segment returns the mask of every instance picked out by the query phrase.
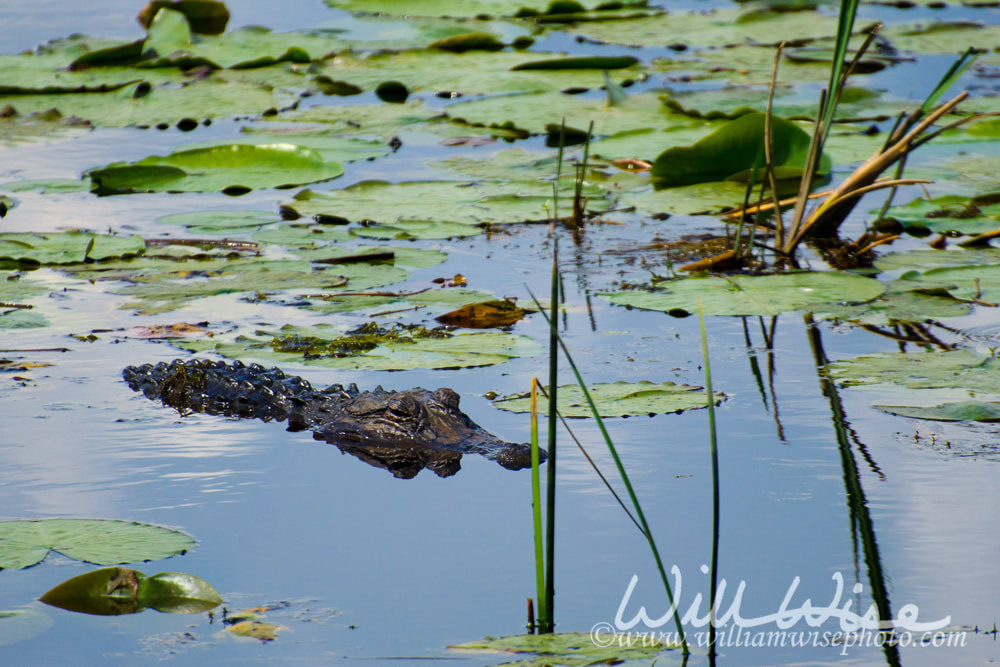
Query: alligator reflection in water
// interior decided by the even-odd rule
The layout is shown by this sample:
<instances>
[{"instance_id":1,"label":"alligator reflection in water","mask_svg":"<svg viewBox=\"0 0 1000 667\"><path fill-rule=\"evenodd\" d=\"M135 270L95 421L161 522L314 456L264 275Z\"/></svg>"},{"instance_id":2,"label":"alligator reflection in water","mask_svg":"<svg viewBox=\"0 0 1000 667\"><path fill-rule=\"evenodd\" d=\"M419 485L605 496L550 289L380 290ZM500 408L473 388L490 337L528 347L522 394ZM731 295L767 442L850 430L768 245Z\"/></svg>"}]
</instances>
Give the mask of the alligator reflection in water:
<instances>
[{"instance_id":1,"label":"alligator reflection in water","mask_svg":"<svg viewBox=\"0 0 1000 667\"><path fill-rule=\"evenodd\" d=\"M287 375L278 368L267 369L257 364L245 365L238 361L230 364L208 360L193 359L125 367L122 375L132 389L185 413L196 412L269 421L288 421L288 431L312 430L315 438L330 443L376 467L385 468L398 478L412 478L425 466L444 478L459 471L462 453L478 453L513 471L531 466L531 454L529 445L505 442L478 426L459 407L460 396L450 388L387 391L379 387L371 391L360 391L354 384L344 387L338 384L317 391L302 377Z\"/></svg>"}]
</instances>

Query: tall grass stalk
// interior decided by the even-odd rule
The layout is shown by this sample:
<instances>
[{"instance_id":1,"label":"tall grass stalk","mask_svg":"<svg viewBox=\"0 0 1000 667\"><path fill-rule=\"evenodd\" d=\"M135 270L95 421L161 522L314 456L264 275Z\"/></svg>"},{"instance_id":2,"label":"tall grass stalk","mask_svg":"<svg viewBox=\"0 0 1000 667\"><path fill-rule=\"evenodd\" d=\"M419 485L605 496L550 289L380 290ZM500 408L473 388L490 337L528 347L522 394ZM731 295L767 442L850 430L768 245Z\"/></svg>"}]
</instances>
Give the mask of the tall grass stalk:
<instances>
[{"instance_id":1,"label":"tall grass stalk","mask_svg":"<svg viewBox=\"0 0 1000 667\"><path fill-rule=\"evenodd\" d=\"M715 401L712 382L709 348L702 305L699 297L698 304L699 320L706 388L712 470L713 494L712 547L710 573L709 649L708 653L709 659L714 659L716 651L717 596L719 541L720 529L720 492L717 435L715 415Z\"/></svg>"},{"instance_id":2,"label":"tall grass stalk","mask_svg":"<svg viewBox=\"0 0 1000 667\"><path fill-rule=\"evenodd\" d=\"M533 514L534 542L534 552L536 579L536 598L538 606L538 625L542 627L549 619L545 589L544 544L543 537L542 514L540 483L540 461L538 432L537 389L539 385L537 378L532 378L530 397L531 413L532 510ZM534 632L535 628L531 626L530 631Z\"/></svg>"},{"instance_id":3,"label":"tall grass stalk","mask_svg":"<svg viewBox=\"0 0 1000 667\"><path fill-rule=\"evenodd\" d=\"M592 413L615 464L634 509L636 517L653 555L663 585L672 610L673 616L685 658L690 655L690 649L683 628L678 610L664 565L652 533L630 480L615 446L609 434L598 410L566 344L556 329L554 316L550 317L529 288L529 294L547 322L551 334L556 340L561 348ZM555 413L553 409L549 416L550 424ZM550 391L550 399L555 393Z\"/></svg>"}]
</instances>

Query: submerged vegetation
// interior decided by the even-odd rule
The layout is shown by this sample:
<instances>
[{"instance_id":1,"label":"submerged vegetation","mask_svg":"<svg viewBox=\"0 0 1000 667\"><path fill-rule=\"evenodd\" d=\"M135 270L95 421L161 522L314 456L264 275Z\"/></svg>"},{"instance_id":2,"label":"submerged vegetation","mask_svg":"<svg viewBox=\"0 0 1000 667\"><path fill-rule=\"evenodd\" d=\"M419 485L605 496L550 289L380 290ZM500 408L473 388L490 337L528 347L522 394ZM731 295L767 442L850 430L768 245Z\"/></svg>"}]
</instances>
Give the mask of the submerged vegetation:
<instances>
[{"instance_id":1,"label":"submerged vegetation","mask_svg":"<svg viewBox=\"0 0 1000 667\"><path fill-rule=\"evenodd\" d=\"M720 346L723 317L742 317L746 353L764 405L785 443L775 390L775 329L779 316L801 311L812 365L829 408L850 516L852 558L880 619L891 619L890 592L855 453L882 474L848 422L840 391L855 387L879 391L874 407L882 418L954 425L948 451L976 456L996 450L961 445L978 423L1000 421L996 310L1000 295L1000 191L1000 123L996 115L997 24L898 20L856 27L860 4L713 3L712 11L679 11L654 1L330 0L343 25L279 33L258 26L227 29L230 13L220 1L154 1L138 16L146 35L132 42L73 34L24 53L0 55L0 151L23 157L25 146L59 150L90 138L115 137L100 158L72 169L5 164L0 189L0 329L11 337L9 370L25 373L51 365L35 356L68 348L28 345L28 334L79 347L104 339L159 338L185 352L354 372L476 369L508 363L518 381L534 375L527 392L508 395L477 385L503 411L531 414L534 593L528 627L550 635L555 629L557 450L563 424L650 549L678 642L598 652L579 633L483 640L455 647L538 654L538 664L648 659L676 647L684 659L703 648L687 636L668 571L680 547L709 562L710 662L715 662L721 550L722 410L746 398L713 390L709 341ZM712 500L712 550L664 541L628 473L638 468L605 420L677 413L706 407ZM192 538L158 526L117 522L86 524L99 546L54 522L0 522L0 568L26 568L43 560L50 549L96 564L128 563L183 553ZM74 577L42 597L92 609L205 610L223 599L198 576L173 573L151 577L121 566ZM672 316L633 349L577 347L568 322L581 312L598 332L596 312L630 328L633 308ZM827 357L820 334L827 323L877 338L869 353ZM200 323L152 324L136 335L97 320L110 303L129 317L192 317ZM571 431L570 418L591 419L619 476L610 482L594 451ZM119 531L165 532L161 550L104 553ZM666 328L698 312L703 357L673 345ZM955 58L941 75L901 87L914 58ZM274 641L277 626L242 617L229 630ZM547 415L547 483L542 484L538 414ZM80 219L52 222L43 213L68 200ZM748 318L759 317L764 346L754 345ZM568 363L576 384L559 385L560 363ZM640 379L644 353L663 363ZM884 660L901 664L895 644L885 642ZM547 304L530 291L548 278ZM500 372L477 379L503 384Z\"/></svg>"}]
</instances>

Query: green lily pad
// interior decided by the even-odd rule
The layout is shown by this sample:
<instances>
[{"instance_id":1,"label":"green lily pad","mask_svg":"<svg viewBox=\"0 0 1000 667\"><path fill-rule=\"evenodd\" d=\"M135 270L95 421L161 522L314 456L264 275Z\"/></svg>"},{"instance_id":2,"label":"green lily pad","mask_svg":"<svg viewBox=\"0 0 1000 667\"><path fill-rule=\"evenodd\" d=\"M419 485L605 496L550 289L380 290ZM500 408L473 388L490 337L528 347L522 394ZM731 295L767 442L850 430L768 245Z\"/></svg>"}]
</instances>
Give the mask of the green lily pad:
<instances>
[{"instance_id":1,"label":"green lily pad","mask_svg":"<svg viewBox=\"0 0 1000 667\"><path fill-rule=\"evenodd\" d=\"M773 315L796 310L822 310L824 304L869 301L881 295L885 288L883 284L871 278L841 273L804 272L757 276L716 276L694 277L668 282L661 290L609 293L601 294L613 304L652 310L659 310L682 317L697 312L700 298L706 315Z\"/></svg>"},{"instance_id":2,"label":"green lily pad","mask_svg":"<svg viewBox=\"0 0 1000 667\"><path fill-rule=\"evenodd\" d=\"M210 147L182 150L166 156L152 156L134 163L116 163L84 172L92 181L92 191L101 195L134 192L207 192L237 189L241 192L267 187L286 188L335 178L343 174L343 169L337 162L326 162L319 153L311 149L291 144L274 144L258 145L227 144Z\"/></svg>"},{"instance_id":3,"label":"green lily pad","mask_svg":"<svg viewBox=\"0 0 1000 667\"><path fill-rule=\"evenodd\" d=\"M35 262L39 264L61 264L83 262L87 260L101 260L116 257L138 256L145 251L145 241L138 236L92 234L83 232L58 232L45 234L33 233L22 233L0 234L0 260L4 259Z\"/></svg>"},{"instance_id":4,"label":"green lily pad","mask_svg":"<svg viewBox=\"0 0 1000 667\"><path fill-rule=\"evenodd\" d=\"M0 185L5 190L11 192L20 192L36 190L43 194L85 192L89 190L89 185L86 181L79 179L55 179L51 180L28 180L8 182Z\"/></svg>"},{"instance_id":5,"label":"green lily pad","mask_svg":"<svg viewBox=\"0 0 1000 667\"><path fill-rule=\"evenodd\" d=\"M671 93L663 97L664 103L673 111L696 118L713 119L734 119L753 111L762 112L766 110L770 91L766 85L732 85L724 87ZM860 119L889 117L902 109L912 110L916 106L912 101L884 99L880 91L859 87L846 87L838 104L837 117L839 123L854 119ZM821 90L821 84L817 82L804 82L781 88L774 96L772 110L773 114L790 120L811 122L815 117L817 100Z\"/></svg>"},{"instance_id":6,"label":"green lily pad","mask_svg":"<svg viewBox=\"0 0 1000 667\"><path fill-rule=\"evenodd\" d=\"M210 210L184 213L172 214L159 217L155 221L161 224L185 226L191 234L228 234L257 229L279 221L280 217L273 213L257 211Z\"/></svg>"},{"instance_id":7,"label":"green lily pad","mask_svg":"<svg viewBox=\"0 0 1000 667\"><path fill-rule=\"evenodd\" d=\"M672 382L657 383L643 381L636 383L621 382L596 384L587 388L602 418L677 413L687 410L707 407L707 394L703 387L676 384ZM592 413L583 393L578 385L559 386L557 393L558 408L563 417L592 417ZM530 411L530 394L519 394L498 399L493 403L496 407L513 412L522 413ZM539 400L538 409L541 414L547 414L548 400ZM715 392L716 401L723 401L727 396L720 392Z\"/></svg>"},{"instance_id":8,"label":"green lily pad","mask_svg":"<svg viewBox=\"0 0 1000 667\"><path fill-rule=\"evenodd\" d=\"M918 406L872 405L878 410L898 416L935 421L961 421L994 422L1000 421L1000 402L992 401L959 401L923 407Z\"/></svg>"},{"instance_id":9,"label":"green lily pad","mask_svg":"<svg viewBox=\"0 0 1000 667\"><path fill-rule=\"evenodd\" d=\"M889 209L887 216L895 218L901 222L905 229L908 225L919 224L936 233L955 231L965 234L980 234L1000 228L1000 196L988 195L977 197L966 197L950 195L930 199L917 199L907 204L894 206Z\"/></svg>"},{"instance_id":10,"label":"green lily pad","mask_svg":"<svg viewBox=\"0 0 1000 667\"><path fill-rule=\"evenodd\" d=\"M70 611L99 615L117 615L140 612L150 607L164 613L195 613L210 610L223 602L222 598L212 586L198 576L182 573L166 572L149 577L141 572L121 567L110 567L82 574L67 580L48 591L39 598L44 603Z\"/></svg>"},{"instance_id":11,"label":"green lily pad","mask_svg":"<svg viewBox=\"0 0 1000 667\"><path fill-rule=\"evenodd\" d=\"M395 222L391 225L368 225L352 230L353 234L361 237L390 240L428 240L457 238L473 236L482 233L483 229L466 224L441 221L401 220Z\"/></svg>"},{"instance_id":12,"label":"green lily pad","mask_svg":"<svg viewBox=\"0 0 1000 667\"><path fill-rule=\"evenodd\" d=\"M1000 359L983 356L967 350L921 353L894 353L865 355L832 363L827 366L828 375L844 386L858 386L882 384L893 384L912 389L938 389L949 388L996 393L1000 393Z\"/></svg>"},{"instance_id":13,"label":"green lily pad","mask_svg":"<svg viewBox=\"0 0 1000 667\"><path fill-rule=\"evenodd\" d=\"M342 52L321 65L319 75L338 81L343 80L368 91L387 81L396 81L405 85L410 91L455 92L467 95L531 91L557 91L571 87L597 88L604 84L599 61L589 61L596 67L580 68L589 62L568 58L553 59L551 66L539 65L539 54L534 52L506 51L495 52L471 51L456 54L429 48L368 53ZM614 72L615 79L637 78L643 73L640 67ZM616 65L616 70L635 61L607 60L604 65Z\"/></svg>"},{"instance_id":14,"label":"green lily pad","mask_svg":"<svg viewBox=\"0 0 1000 667\"><path fill-rule=\"evenodd\" d=\"M858 305L826 305L822 307L822 317L875 325L893 324L899 322L921 322L930 318L937 320L968 315L974 307L968 302L957 299L948 291L942 288L937 290L929 288L921 281L910 276L903 277L886 285L886 293L874 300Z\"/></svg>"},{"instance_id":15,"label":"green lily pad","mask_svg":"<svg viewBox=\"0 0 1000 667\"><path fill-rule=\"evenodd\" d=\"M230 260L214 260L166 265L161 263L137 264L127 279L134 283L114 291L134 298L121 307L147 314L168 312L200 298L245 292L264 294L289 290L307 290L327 292L348 289L353 291L364 290L403 281L409 276L408 272L398 267L364 263L346 264L319 268L306 261L283 260L269 261L252 258L242 258Z\"/></svg>"},{"instance_id":16,"label":"green lily pad","mask_svg":"<svg viewBox=\"0 0 1000 667\"><path fill-rule=\"evenodd\" d=\"M303 308L325 314L362 311L377 308L381 311L394 311L409 312L418 308L436 313L493 298L491 293L476 290L447 288L437 288L402 296L391 296L347 293L342 295L333 293L320 300L316 300Z\"/></svg>"},{"instance_id":17,"label":"green lily pad","mask_svg":"<svg viewBox=\"0 0 1000 667\"><path fill-rule=\"evenodd\" d=\"M349 370L403 370L419 368L438 369L476 367L503 363L517 357L539 354L542 348L530 338L503 333L456 334L441 338L420 338L393 340L354 356L305 358L302 353L276 352L271 342L276 337L291 336L332 341L343 336L345 331L326 325L299 327L289 325L273 332L256 331L252 334L236 332L217 337L212 341L186 340L175 343L179 347L195 351L212 351L232 358L255 359L268 363L301 363L312 366Z\"/></svg>"},{"instance_id":18,"label":"green lily pad","mask_svg":"<svg viewBox=\"0 0 1000 667\"><path fill-rule=\"evenodd\" d=\"M876 260L875 267L882 271L911 270L923 270L940 267L956 267L980 265L1000 264L1000 248L973 248L959 249L894 251L887 253Z\"/></svg>"},{"instance_id":19,"label":"green lily pad","mask_svg":"<svg viewBox=\"0 0 1000 667\"><path fill-rule=\"evenodd\" d=\"M623 193L619 199L619 207L634 207L638 213L648 216L665 213L695 214L708 212L715 213L732 209L742 204L745 197L746 185L731 181L718 181L661 189L649 187Z\"/></svg>"},{"instance_id":20,"label":"green lily pad","mask_svg":"<svg viewBox=\"0 0 1000 667\"><path fill-rule=\"evenodd\" d=\"M553 92L537 92L501 95L452 104L446 108L447 116L463 123L501 126L507 122L519 129L534 134L548 133L548 126L558 126L561 118L567 118L567 126L584 134L590 121L594 122L594 136L609 135L638 128L651 128L658 129L689 126L705 122L672 111L663 104L659 93L648 91L631 95L624 104L609 106L605 99L596 99Z\"/></svg>"},{"instance_id":21,"label":"green lily pad","mask_svg":"<svg viewBox=\"0 0 1000 667\"><path fill-rule=\"evenodd\" d=\"M924 272L920 279L924 288L933 288L940 287L945 289L955 298L968 300L977 299L990 303L1000 303L1000 265L992 265L969 265L950 268L935 268Z\"/></svg>"},{"instance_id":22,"label":"green lily pad","mask_svg":"<svg viewBox=\"0 0 1000 667\"><path fill-rule=\"evenodd\" d=\"M421 220L475 225L488 223L499 224L549 220L553 207L550 184L534 181L495 182L419 181L392 183L380 181L365 181L341 190L322 192L303 190L288 205L302 215L328 214L339 216L352 221L368 220L391 225L407 220ZM599 210L610 206L599 189L592 186L585 188L589 207Z\"/></svg>"},{"instance_id":23,"label":"green lily pad","mask_svg":"<svg viewBox=\"0 0 1000 667\"><path fill-rule=\"evenodd\" d=\"M396 0L327 0L328 5L354 12L380 14L435 17L444 15L456 17L473 17L485 15L500 16L530 16L558 11L561 3L555 3L550 0L517 0L512 2L507 0L407 0L405 7ZM587 0L581 3L575 3L581 12L593 9L604 3L599 0ZM644 7L646 3L624 2L625 8Z\"/></svg>"},{"instance_id":24,"label":"green lily pad","mask_svg":"<svg viewBox=\"0 0 1000 667\"><path fill-rule=\"evenodd\" d=\"M159 124L172 125L183 119L204 119L259 114L267 110L281 108L294 103L298 96L290 90L279 87L265 87L241 73L227 71L204 79L171 81L170 76L155 70L143 70L140 75L128 67L122 77L123 82L104 92L87 92L83 94L67 94L62 90L51 92L44 89L29 91L7 99L0 94L0 104L11 99L21 113L33 113L55 108L65 117L77 117L102 127L152 126ZM276 78L276 72L265 73L261 70L258 78Z\"/></svg>"},{"instance_id":25,"label":"green lily pad","mask_svg":"<svg viewBox=\"0 0 1000 667\"><path fill-rule=\"evenodd\" d=\"M195 540L182 532L151 524L113 520L93 519L45 519L5 521L0 522L0 569L22 569L40 563L52 550L71 558L101 565L157 560L184 553L195 545Z\"/></svg>"},{"instance_id":26,"label":"green lily pad","mask_svg":"<svg viewBox=\"0 0 1000 667\"><path fill-rule=\"evenodd\" d=\"M309 247L349 241L354 235L343 226L339 225L327 225L308 221L288 223L272 226L257 232L250 237L254 242L279 244L291 247Z\"/></svg>"},{"instance_id":27,"label":"green lily pad","mask_svg":"<svg viewBox=\"0 0 1000 667\"><path fill-rule=\"evenodd\" d=\"M496 638L488 637L482 640L453 645L448 648L464 651L483 651L519 654L533 654L537 657L502 663L506 665L524 667L541 667L545 665L563 665L576 666L600 664L631 665L647 665L652 661L661 664L666 656L661 655L666 649L676 648L654 638L626 647L619 646L617 641L610 646L597 645L589 633L554 633L534 635L515 635Z\"/></svg>"},{"instance_id":28,"label":"green lily pad","mask_svg":"<svg viewBox=\"0 0 1000 667\"><path fill-rule=\"evenodd\" d=\"M771 12L752 21L740 21L743 11L736 9L715 9L711 12L695 11L678 11L658 16L602 22L590 22L577 27L576 32L595 39L618 44L662 46L666 43L715 47L753 43L776 43L792 35L798 40L828 38L837 32L837 16L810 12Z\"/></svg>"},{"instance_id":29,"label":"green lily pad","mask_svg":"<svg viewBox=\"0 0 1000 667\"><path fill-rule=\"evenodd\" d=\"M666 186L684 185L724 180L747 181L753 173L757 182L765 179L764 158L765 114L749 113L731 121L689 147L675 147L662 152L653 163L651 174L657 183ZM776 175L779 180L802 177L812 137L794 123L775 116L772 120L773 154ZM820 160L819 174L828 173L832 167L829 156Z\"/></svg>"},{"instance_id":30,"label":"green lily pad","mask_svg":"<svg viewBox=\"0 0 1000 667\"><path fill-rule=\"evenodd\" d=\"M881 34L899 50L920 53L960 54L970 47L982 49L991 49L1000 39L1000 26L985 24L973 21L930 21L914 25L889 25Z\"/></svg>"}]
</instances>

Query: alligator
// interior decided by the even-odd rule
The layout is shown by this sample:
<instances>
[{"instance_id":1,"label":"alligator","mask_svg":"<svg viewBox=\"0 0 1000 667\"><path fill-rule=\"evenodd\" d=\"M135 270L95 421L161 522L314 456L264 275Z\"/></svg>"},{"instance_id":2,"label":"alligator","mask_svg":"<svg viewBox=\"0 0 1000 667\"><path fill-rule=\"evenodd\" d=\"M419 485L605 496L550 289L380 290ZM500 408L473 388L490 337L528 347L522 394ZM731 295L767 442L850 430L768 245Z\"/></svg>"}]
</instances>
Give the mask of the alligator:
<instances>
[{"instance_id":1,"label":"alligator","mask_svg":"<svg viewBox=\"0 0 1000 667\"><path fill-rule=\"evenodd\" d=\"M412 478L425 466L443 478L458 472L462 454L477 453L513 471L532 466L530 445L505 442L485 430L459 409L460 396L450 388L387 391L380 386L370 391L362 391L353 383L345 387L338 383L317 391L303 378L257 364L230 363L201 359L178 360L124 368L123 376L130 388L176 409L183 415L196 412L233 417L287 422L289 431L312 430L314 439L326 441L376 467L384 468L398 478ZM546 453L540 449L540 460L545 461Z\"/></svg>"}]
</instances>

